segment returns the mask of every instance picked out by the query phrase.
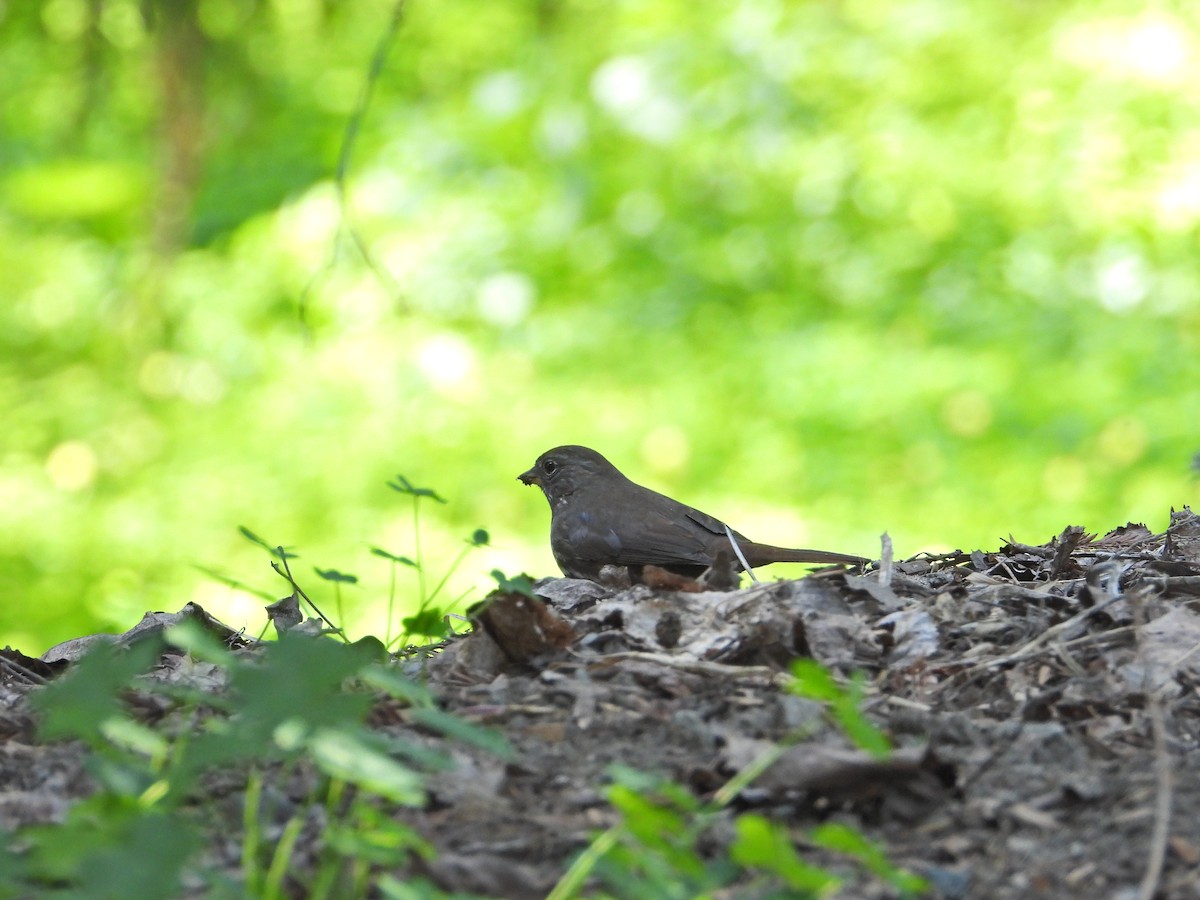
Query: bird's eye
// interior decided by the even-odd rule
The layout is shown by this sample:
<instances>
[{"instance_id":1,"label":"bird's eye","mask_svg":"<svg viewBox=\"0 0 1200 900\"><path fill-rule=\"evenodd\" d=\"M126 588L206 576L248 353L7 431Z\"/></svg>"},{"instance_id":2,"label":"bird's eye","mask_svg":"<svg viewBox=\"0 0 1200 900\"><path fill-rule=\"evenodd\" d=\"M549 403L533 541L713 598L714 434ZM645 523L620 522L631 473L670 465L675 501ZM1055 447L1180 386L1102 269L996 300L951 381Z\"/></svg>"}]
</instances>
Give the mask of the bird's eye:
<instances>
[{"instance_id":1,"label":"bird's eye","mask_svg":"<svg viewBox=\"0 0 1200 900\"><path fill-rule=\"evenodd\" d=\"M558 463L552 459L550 460L546 460L543 464L543 470L548 474L552 474L558 469Z\"/></svg>"}]
</instances>

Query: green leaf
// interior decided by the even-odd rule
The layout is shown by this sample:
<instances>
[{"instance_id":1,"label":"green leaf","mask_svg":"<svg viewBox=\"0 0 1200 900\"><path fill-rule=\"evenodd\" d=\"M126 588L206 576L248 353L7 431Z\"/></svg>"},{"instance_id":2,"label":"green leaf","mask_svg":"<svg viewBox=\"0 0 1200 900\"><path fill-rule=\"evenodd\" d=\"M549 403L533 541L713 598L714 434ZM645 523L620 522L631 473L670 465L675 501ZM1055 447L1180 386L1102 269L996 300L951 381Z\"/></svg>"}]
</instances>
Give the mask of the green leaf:
<instances>
[{"instance_id":1,"label":"green leaf","mask_svg":"<svg viewBox=\"0 0 1200 900\"><path fill-rule=\"evenodd\" d=\"M735 826L737 836L730 848L730 856L744 867L761 869L774 874L786 882L793 889L802 893L798 896L808 897L832 890L840 884L840 879L829 871L809 864L800 859L785 827L757 814L746 814L738 817Z\"/></svg>"},{"instance_id":2,"label":"green leaf","mask_svg":"<svg viewBox=\"0 0 1200 900\"><path fill-rule=\"evenodd\" d=\"M208 662L227 668L233 665L234 656L223 643L193 619L188 619L170 627L164 633L164 637L168 644L185 651L194 658Z\"/></svg>"},{"instance_id":3,"label":"green leaf","mask_svg":"<svg viewBox=\"0 0 1200 900\"><path fill-rule=\"evenodd\" d=\"M427 497L439 503L445 504L447 502L433 490L429 488L419 488L414 486L402 475L397 474L395 482L387 481L387 485L394 490L400 493L413 496L417 498Z\"/></svg>"},{"instance_id":4,"label":"green leaf","mask_svg":"<svg viewBox=\"0 0 1200 900\"><path fill-rule=\"evenodd\" d=\"M120 693L129 687L135 676L148 670L159 657L163 645L160 639L148 639L138 643L128 650L122 650L106 643L99 644L73 665L66 675L47 685L31 697L31 705L43 715L38 729L41 737L49 740L78 738L94 746L105 744L101 727L109 718L123 716Z\"/></svg>"},{"instance_id":5,"label":"green leaf","mask_svg":"<svg viewBox=\"0 0 1200 900\"><path fill-rule=\"evenodd\" d=\"M351 643L354 648L365 656L369 656L374 662L383 663L387 661L390 657L386 647L380 639L372 635L367 635Z\"/></svg>"},{"instance_id":6,"label":"green leaf","mask_svg":"<svg viewBox=\"0 0 1200 900\"><path fill-rule=\"evenodd\" d=\"M170 744L166 737L153 729L127 718L113 716L101 723L100 730L113 745L144 756L156 762L165 758L170 748Z\"/></svg>"},{"instance_id":7,"label":"green leaf","mask_svg":"<svg viewBox=\"0 0 1200 900\"><path fill-rule=\"evenodd\" d=\"M429 860L436 854L433 847L412 828L397 821L368 803L357 803L350 823L328 828L323 836L325 844L347 858L369 862L381 866L394 867L404 864L413 854Z\"/></svg>"},{"instance_id":8,"label":"green leaf","mask_svg":"<svg viewBox=\"0 0 1200 900\"><path fill-rule=\"evenodd\" d=\"M385 692L394 697L405 701L414 706L428 707L435 704L427 686L406 677L395 670L377 666L372 666L364 670L360 677L365 684Z\"/></svg>"},{"instance_id":9,"label":"green leaf","mask_svg":"<svg viewBox=\"0 0 1200 900\"><path fill-rule=\"evenodd\" d=\"M450 738L473 745L488 751L505 760L512 760L515 755L511 747L501 733L466 721L435 707L422 707L413 710L411 715L414 722L437 731Z\"/></svg>"},{"instance_id":10,"label":"green leaf","mask_svg":"<svg viewBox=\"0 0 1200 900\"><path fill-rule=\"evenodd\" d=\"M874 874L908 894L915 894L927 891L929 886L925 880L892 864L882 849L854 828L838 823L829 823L817 827L810 836L813 843L851 856L859 860Z\"/></svg>"},{"instance_id":11,"label":"green leaf","mask_svg":"<svg viewBox=\"0 0 1200 900\"><path fill-rule=\"evenodd\" d=\"M5 204L19 215L38 220L72 219L85 220L121 216L129 209L144 203L148 194L148 169L131 161L68 158L45 160L27 160L23 166L10 169L5 186Z\"/></svg>"},{"instance_id":12,"label":"green leaf","mask_svg":"<svg viewBox=\"0 0 1200 900\"><path fill-rule=\"evenodd\" d=\"M445 614L440 607L431 607L420 611L413 616L402 618L401 623L404 631L410 635L417 635L434 638L442 638L448 634L449 630L444 618Z\"/></svg>"},{"instance_id":13,"label":"green leaf","mask_svg":"<svg viewBox=\"0 0 1200 900\"><path fill-rule=\"evenodd\" d=\"M359 580L356 575L343 573L335 569L324 570L314 567L315 573L321 578L328 581L351 584L356 584Z\"/></svg>"},{"instance_id":14,"label":"green leaf","mask_svg":"<svg viewBox=\"0 0 1200 900\"><path fill-rule=\"evenodd\" d=\"M832 710L845 734L861 749L878 758L885 758L891 753L892 747L889 738L862 715L856 706L846 707L840 704Z\"/></svg>"},{"instance_id":15,"label":"green leaf","mask_svg":"<svg viewBox=\"0 0 1200 900\"><path fill-rule=\"evenodd\" d=\"M821 701L834 701L844 693L829 671L814 659L800 658L792 662L792 673L795 680L788 685L791 691L803 697Z\"/></svg>"},{"instance_id":16,"label":"green leaf","mask_svg":"<svg viewBox=\"0 0 1200 900\"><path fill-rule=\"evenodd\" d=\"M423 745L393 737L381 740L387 753L394 758L402 758L425 772L435 772L453 769L456 764L453 757L447 753L444 746L436 744Z\"/></svg>"},{"instance_id":17,"label":"green leaf","mask_svg":"<svg viewBox=\"0 0 1200 900\"><path fill-rule=\"evenodd\" d=\"M117 900L136 897L174 897L182 895L182 875L187 862L200 847L200 837L195 827L178 817L145 812L135 807L116 807L102 794L76 806L64 824L24 830L21 837L32 844L24 862L26 877L35 883L59 882L77 888L67 896ZM57 896L61 894L30 890L24 896Z\"/></svg>"},{"instance_id":18,"label":"green leaf","mask_svg":"<svg viewBox=\"0 0 1200 900\"><path fill-rule=\"evenodd\" d=\"M650 800L630 787L618 784L609 788L608 797L613 806L622 813L626 827L639 842L660 852L664 852L671 848L670 838L687 830L683 817L678 813Z\"/></svg>"},{"instance_id":19,"label":"green leaf","mask_svg":"<svg viewBox=\"0 0 1200 900\"><path fill-rule=\"evenodd\" d=\"M111 846L98 852L84 862L81 873L89 897L121 898L180 896L183 866L200 845L200 838L194 827L175 816L143 815L133 821L126 832Z\"/></svg>"},{"instance_id":20,"label":"green leaf","mask_svg":"<svg viewBox=\"0 0 1200 900\"><path fill-rule=\"evenodd\" d=\"M395 555L381 548L375 547L371 547L371 553L375 555L389 560L393 562L405 565L414 568L419 568L419 565L409 557Z\"/></svg>"},{"instance_id":21,"label":"green leaf","mask_svg":"<svg viewBox=\"0 0 1200 900\"><path fill-rule=\"evenodd\" d=\"M606 774L616 783L628 788L639 795L653 797L656 802L669 801L675 808L688 812L697 812L702 805L692 792L682 785L665 777L619 764L612 764L606 768Z\"/></svg>"},{"instance_id":22,"label":"green leaf","mask_svg":"<svg viewBox=\"0 0 1200 900\"><path fill-rule=\"evenodd\" d=\"M346 781L401 805L420 806L425 800L423 776L392 759L349 728L326 728L318 731L308 740L307 747L311 757L326 774Z\"/></svg>"},{"instance_id":23,"label":"green leaf","mask_svg":"<svg viewBox=\"0 0 1200 900\"><path fill-rule=\"evenodd\" d=\"M125 754L104 752L93 756L89 761L91 773L104 790L98 797L116 807L140 807L139 798L158 780L145 760ZM108 719L105 724L118 720Z\"/></svg>"},{"instance_id":24,"label":"green leaf","mask_svg":"<svg viewBox=\"0 0 1200 900\"><path fill-rule=\"evenodd\" d=\"M533 579L525 573L509 578L500 569L493 569L490 574L498 583L499 589L507 593L514 593L523 595L533 599Z\"/></svg>"},{"instance_id":25,"label":"green leaf","mask_svg":"<svg viewBox=\"0 0 1200 900\"><path fill-rule=\"evenodd\" d=\"M241 666L231 674L231 684L242 696L242 714L238 720L238 732L246 738L264 739L272 734L277 726L290 719L298 718L314 727L361 723L372 701L366 693L351 693L343 689L345 681L375 661L373 648L346 644L323 638L316 638L288 633L277 642L265 647L257 664Z\"/></svg>"},{"instance_id":26,"label":"green leaf","mask_svg":"<svg viewBox=\"0 0 1200 900\"><path fill-rule=\"evenodd\" d=\"M254 595L267 600L274 600L274 595L270 592L253 587L239 580L226 575L218 570L197 564L192 567L203 573L210 578L228 587Z\"/></svg>"},{"instance_id":27,"label":"green leaf","mask_svg":"<svg viewBox=\"0 0 1200 900\"><path fill-rule=\"evenodd\" d=\"M245 526L239 526L237 530L247 539L264 549L273 556L283 561L298 558L296 554L291 553L288 548L270 543L260 537Z\"/></svg>"},{"instance_id":28,"label":"green leaf","mask_svg":"<svg viewBox=\"0 0 1200 900\"><path fill-rule=\"evenodd\" d=\"M828 670L812 659L796 659L792 665L793 680L789 685L789 690L796 694L823 702L847 736L860 748L876 757L885 758L891 751L891 743L885 734L873 725L863 714L860 708L863 692L862 676L856 676L848 688L843 688Z\"/></svg>"}]
</instances>

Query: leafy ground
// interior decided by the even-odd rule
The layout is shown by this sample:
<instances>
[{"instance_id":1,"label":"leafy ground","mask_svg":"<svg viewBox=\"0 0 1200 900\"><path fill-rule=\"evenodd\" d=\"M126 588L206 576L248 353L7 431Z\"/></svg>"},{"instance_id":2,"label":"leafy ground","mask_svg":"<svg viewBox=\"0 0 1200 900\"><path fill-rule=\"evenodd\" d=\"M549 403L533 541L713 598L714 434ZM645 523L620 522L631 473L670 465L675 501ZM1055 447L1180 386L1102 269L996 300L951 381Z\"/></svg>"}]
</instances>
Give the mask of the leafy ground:
<instances>
[{"instance_id":1,"label":"leafy ground","mask_svg":"<svg viewBox=\"0 0 1200 900\"><path fill-rule=\"evenodd\" d=\"M1132 524L1098 539L1070 527L1048 544L884 562L865 575L830 569L801 580L758 583L733 592L697 592L693 583L613 588L559 578L537 583L534 595L501 591L475 613L476 628L429 655L392 661L356 691L287 675L280 652L245 644L234 656L269 660L243 669L204 651L166 654L128 697L133 721L175 741L186 725L253 744L249 720L267 724L334 697L364 697L353 759L328 740L296 738L292 754L255 763L230 757L184 785L173 802L199 834L178 893L209 896L247 886L255 894L429 896L444 892L515 898L570 895L561 880L580 850L591 848L574 870L588 896L801 896L804 883L843 897L885 897L913 888L901 870L924 877L930 897L1200 897L1200 519L1185 508L1162 535ZM54 668L7 651L0 736L0 820L14 835L5 864L14 882L34 877L27 861L54 844L32 824L68 821L89 793L118 794L96 757L113 762L113 737L46 743L35 736L35 721L54 721L53 707L34 714L27 705ZM395 771L365 772L376 740L386 738L422 776L411 790L398 789ZM260 711L222 716L230 696L257 697L250 672L271 684ZM196 739L157 769L169 801L176 776ZM349 794L329 798L338 780L375 799L348 818ZM407 845L390 855L367 845L388 833ZM357 863L324 877L331 851ZM428 693L400 686L397 669L423 682ZM869 721L895 748L882 754ZM151 632L173 617L151 617L143 626ZM825 667L794 667L797 659L813 658ZM473 725L497 730L501 744ZM412 828L389 833L383 821Z\"/></svg>"}]
</instances>

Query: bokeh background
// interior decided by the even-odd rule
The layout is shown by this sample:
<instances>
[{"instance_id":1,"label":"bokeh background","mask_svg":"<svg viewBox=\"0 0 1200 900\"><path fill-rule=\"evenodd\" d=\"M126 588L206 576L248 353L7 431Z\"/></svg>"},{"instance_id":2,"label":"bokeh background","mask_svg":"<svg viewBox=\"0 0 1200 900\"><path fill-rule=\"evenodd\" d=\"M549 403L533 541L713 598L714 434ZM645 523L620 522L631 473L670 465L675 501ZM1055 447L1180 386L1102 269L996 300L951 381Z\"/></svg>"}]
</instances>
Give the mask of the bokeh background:
<instances>
[{"instance_id":1,"label":"bokeh background","mask_svg":"<svg viewBox=\"0 0 1200 900\"><path fill-rule=\"evenodd\" d=\"M198 601L235 626L262 627L261 599L201 572L201 567L279 597L287 588L237 526L295 548L300 583L333 606L313 566L360 576L341 592L350 631L382 633L391 569L371 548L413 557L418 548L409 501L384 485L398 473L448 501L423 504L419 550L430 583L440 579L477 526L493 543L466 555L441 598L483 596L492 570L551 574L545 500L514 480L544 448L573 441L599 448L632 477L724 517L756 539L876 555L885 529L900 553L1045 540L1071 523L1102 531L1134 519L1162 529L1170 509L1196 499L1191 457L1200 446L1200 6L1190 3L951 0L493 0L412 0L397 21L395 0L11 0L0 7L0 639L30 652L90 630L129 628L143 612ZM399 569L396 594L406 610L419 594L415 571Z\"/></svg>"}]
</instances>

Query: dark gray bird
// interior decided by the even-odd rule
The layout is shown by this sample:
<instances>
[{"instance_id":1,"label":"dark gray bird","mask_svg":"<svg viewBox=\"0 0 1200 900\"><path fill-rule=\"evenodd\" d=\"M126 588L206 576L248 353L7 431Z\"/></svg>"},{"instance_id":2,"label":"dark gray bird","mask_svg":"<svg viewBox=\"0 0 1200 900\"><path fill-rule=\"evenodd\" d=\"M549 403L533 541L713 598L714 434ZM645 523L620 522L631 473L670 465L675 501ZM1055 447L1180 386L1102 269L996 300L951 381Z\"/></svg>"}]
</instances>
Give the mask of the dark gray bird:
<instances>
[{"instance_id":1,"label":"dark gray bird","mask_svg":"<svg viewBox=\"0 0 1200 900\"><path fill-rule=\"evenodd\" d=\"M636 579L645 565L655 565L684 576L697 577L715 563L720 552L725 559L734 558L725 522L631 481L598 452L582 446L570 445L553 448L540 456L533 467L517 477L526 485L536 484L543 490L552 511L551 550L565 576L599 581L600 569L606 565L627 566ZM731 533L751 568L775 562L788 562L863 565L870 561L860 556L805 549L792 549L756 543L735 531Z\"/></svg>"}]
</instances>

